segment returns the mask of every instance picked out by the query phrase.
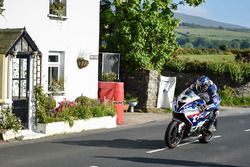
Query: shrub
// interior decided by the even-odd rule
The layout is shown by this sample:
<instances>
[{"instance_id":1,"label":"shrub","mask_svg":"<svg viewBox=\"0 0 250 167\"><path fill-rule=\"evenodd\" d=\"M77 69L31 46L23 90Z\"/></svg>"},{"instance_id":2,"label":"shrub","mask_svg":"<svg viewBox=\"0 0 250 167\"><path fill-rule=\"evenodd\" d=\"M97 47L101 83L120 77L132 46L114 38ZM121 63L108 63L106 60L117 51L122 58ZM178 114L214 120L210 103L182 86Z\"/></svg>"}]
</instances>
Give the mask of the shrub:
<instances>
[{"instance_id":1,"label":"shrub","mask_svg":"<svg viewBox=\"0 0 250 167\"><path fill-rule=\"evenodd\" d=\"M93 106L97 105L99 102L97 99L92 99L85 96L80 96L76 98L75 101L78 105Z\"/></svg>"},{"instance_id":2,"label":"shrub","mask_svg":"<svg viewBox=\"0 0 250 167\"><path fill-rule=\"evenodd\" d=\"M224 86L222 90L221 88L218 92L222 100L221 103L221 105L232 106L249 106L250 104L250 97L246 97L238 96L236 94L232 88L227 86Z\"/></svg>"},{"instance_id":3,"label":"shrub","mask_svg":"<svg viewBox=\"0 0 250 167\"><path fill-rule=\"evenodd\" d=\"M93 114L90 106L78 105L76 107L75 113L74 113L77 118L82 119L88 119L93 117Z\"/></svg>"},{"instance_id":4,"label":"shrub","mask_svg":"<svg viewBox=\"0 0 250 167\"><path fill-rule=\"evenodd\" d=\"M47 105L46 103L47 107L48 112L49 111L53 110L56 106L56 100L52 97L54 96L50 96L46 97L47 99L46 98L47 103L46 101Z\"/></svg>"},{"instance_id":5,"label":"shrub","mask_svg":"<svg viewBox=\"0 0 250 167\"><path fill-rule=\"evenodd\" d=\"M179 72L195 72L193 71L204 72L209 73L215 75L224 76L222 75L228 76L228 79L230 79L232 83L240 84L249 79L250 77L250 67L249 63L240 63L242 62L234 63L203 63L195 61L191 62L189 62L177 59L170 59L166 64L166 69L167 69Z\"/></svg>"},{"instance_id":6,"label":"shrub","mask_svg":"<svg viewBox=\"0 0 250 167\"><path fill-rule=\"evenodd\" d=\"M105 72L101 73L101 81L117 81L118 79L118 75L116 73L112 72Z\"/></svg>"},{"instance_id":7,"label":"shrub","mask_svg":"<svg viewBox=\"0 0 250 167\"><path fill-rule=\"evenodd\" d=\"M235 60L238 61L246 63L250 63L250 49L246 49L244 50L236 50L232 51L236 54Z\"/></svg>"},{"instance_id":8,"label":"shrub","mask_svg":"<svg viewBox=\"0 0 250 167\"><path fill-rule=\"evenodd\" d=\"M21 121L21 120L14 115L11 111L10 108L6 108L6 109L1 110L2 121L0 121L0 129L6 130L10 130L11 129L15 131L16 132L22 128Z\"/></svg>"}]
</instances>

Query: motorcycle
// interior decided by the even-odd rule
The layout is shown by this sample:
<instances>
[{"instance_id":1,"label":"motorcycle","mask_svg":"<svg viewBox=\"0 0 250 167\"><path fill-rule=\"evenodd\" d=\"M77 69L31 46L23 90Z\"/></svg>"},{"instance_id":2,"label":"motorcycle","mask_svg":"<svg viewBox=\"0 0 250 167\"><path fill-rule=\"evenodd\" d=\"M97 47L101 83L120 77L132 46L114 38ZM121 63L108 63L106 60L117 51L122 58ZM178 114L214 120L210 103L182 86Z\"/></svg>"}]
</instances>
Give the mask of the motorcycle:
<instances>
[{"instance_id":1,"label":"motorcycle","mask_svg":"<svg viewBox=\"0 0 250 167\"><path fill-rule=\"evenodd\" d=\"M211 112L205 110L204 107L206 103L201 97L196 94L190 89L189 88L184 91L174 100L173 105L173 111L172 113L173 117L166 129L165 136L165 143L170 149L174 148L184 139L193 136L197 136L200 143L208 143L213 139L215 131L216 131L217 127L217 118L212 125L211 129L214 129L211 131L208 130L208 123Z\"/></svg>"}]
</instances>

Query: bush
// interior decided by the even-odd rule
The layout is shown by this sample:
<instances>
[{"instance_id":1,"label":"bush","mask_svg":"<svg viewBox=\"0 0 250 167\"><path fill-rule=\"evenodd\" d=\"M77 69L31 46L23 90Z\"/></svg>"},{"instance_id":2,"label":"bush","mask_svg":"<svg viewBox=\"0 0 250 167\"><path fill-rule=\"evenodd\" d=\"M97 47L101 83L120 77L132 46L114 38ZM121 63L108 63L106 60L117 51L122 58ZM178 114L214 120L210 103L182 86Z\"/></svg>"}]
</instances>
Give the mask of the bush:
<instances>
[{"instance_id":1,"label":"bush","mask_svg":"<svg viewBox=\"0 0 250 167\"><path fill-rule=\"evenodd\" d=\"M234 63L203 63L194 61L192 62L185 61L177 59L170 59L166 64L166 69L167 69L179 72L192 72L196 71L200 72L204 72L219 76L228 76L228 79L233 83L240 84L249 79L250 79L250 64L248 63L240 63L242 62Z\"/></svg>"},{"instance_id":2,"label":"bush","mask_svg":"<svg viewBox=\"0 0 250 167\"><path fill-rule=\"evenodd\" d=\"M250 49L246 49L244 50L235 50L231 51L235 54L236 54L235 60L239 62L250 63Z\"/></svg>"},{"instance_id":3,"label":"bush","mask_svg":"<svg viewBox=\"0 0 250 167\"><path fill-rule=\"evenodd\" d=\"M220 97L221 97L222 101L221 100L221 105L230 106L250 106L250 97L245 97L237 96L233 89L231 87L225 86L224 87L224 88L219 90L218 92Z\"/></svg>"},{"instance_id":4,"label":"bush","mask_svg":"<svg viewBox=\"0 0 250 167\"><path fill-rule=\"evenodd\" d=\"M80 96L76 98L75 101L78 105L89 106L93 106L98 105L99 101L96 99L92 99L85 96Z\"/></svg>"},{"instance_id":5,"label":"bush","mask_svg":"<svg viewBox=\"0 0 250 167\"><path fill-rule=\"evenodd\" d=\"M7 130L11 130L11 129L15 131L16 132L22 128L21 121L21 120L14 115L11 111L10 108L6 108L6 109L1 110L2 121L0 121L0 129Z\"/></svg>"},{"instance_id":6,"label":"bush","mask_svg":"<svg viewBox=\"0 0 250 167\"><path fill-rule=\"evenodd\" d=\"M173 54L176 56L178 55L182 55L197 54L195 55L199 54L197 55L204 54L221 54L221 50L217 49L209 48L181 48L177 49Z\"/></svg>"}]
</instances>

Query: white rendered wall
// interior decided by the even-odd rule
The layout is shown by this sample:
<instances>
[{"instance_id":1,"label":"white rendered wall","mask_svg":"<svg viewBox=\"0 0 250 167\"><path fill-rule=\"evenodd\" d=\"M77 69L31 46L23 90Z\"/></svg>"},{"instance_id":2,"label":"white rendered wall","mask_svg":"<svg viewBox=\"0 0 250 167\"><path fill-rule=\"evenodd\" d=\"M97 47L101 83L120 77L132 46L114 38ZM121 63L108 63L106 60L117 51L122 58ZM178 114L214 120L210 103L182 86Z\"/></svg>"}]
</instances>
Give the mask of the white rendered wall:
<instances>
[{"instance_id":1,"label":"white rendered wall","mask_svg":"<svg viewBox=\"0 0 250 167\"><path fill-rule=\"evenodd\" d=\"M94 98L97 98L98 83L98 60L85 57L89 60L89 64L86 68L80 69L77 68L76 60L80 52L86 52L90 55L98 55L99 41L99 0L67 0L67 19L62 21L48 18L49 10L49 0L4 0L4 9L6 9L0 17L0 28L21 28L25 27L27 31L38 47L43 55L43 80L44 89L47 90L48 66L48 55L49 51L60 51L65 52L65 97L73 101L78 96L83 95Z\"/></svg>"}]
</instances>

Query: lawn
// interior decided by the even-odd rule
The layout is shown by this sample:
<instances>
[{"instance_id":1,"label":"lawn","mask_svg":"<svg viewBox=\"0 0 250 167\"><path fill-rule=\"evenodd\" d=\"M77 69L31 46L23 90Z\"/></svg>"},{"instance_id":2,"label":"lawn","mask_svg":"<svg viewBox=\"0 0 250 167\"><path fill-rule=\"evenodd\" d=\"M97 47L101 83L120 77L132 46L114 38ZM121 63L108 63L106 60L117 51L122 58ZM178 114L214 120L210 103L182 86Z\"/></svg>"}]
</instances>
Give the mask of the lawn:
<instances>
[{"instance_id":1,"label":"lawn","mask_svg":"<svg viewBox=\"0 0 250 167\"><path fill-rule=\"evenodd\" d=\"M232 62L236 61L233 59L235 59L235 55L227 55L223 54L207 55L195 55L191 54L189 55L178 55L178 58L183 59L181 60L195 61L195 60L201 62Z\"/></svg>"}]
</instances>

